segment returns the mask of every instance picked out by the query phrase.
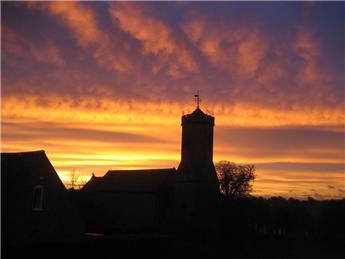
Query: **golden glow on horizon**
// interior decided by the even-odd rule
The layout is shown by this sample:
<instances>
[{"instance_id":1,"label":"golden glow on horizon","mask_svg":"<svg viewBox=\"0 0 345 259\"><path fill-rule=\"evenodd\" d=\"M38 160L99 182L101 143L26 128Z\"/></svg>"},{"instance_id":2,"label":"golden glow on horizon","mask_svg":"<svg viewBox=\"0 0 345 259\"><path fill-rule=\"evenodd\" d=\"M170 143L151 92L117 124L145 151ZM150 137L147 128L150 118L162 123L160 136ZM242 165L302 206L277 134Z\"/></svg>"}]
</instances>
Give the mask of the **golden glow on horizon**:
<instances>
[{"instance_id":1,"label":"golden glow on horizon","mask_svg":"<svg viewBox=\"0 0 345 259\"><path fill-rule=\"evenodd\" d=\"M180 146L181 134L180 119L182 106L178 104L162 103L158 104L137 102L134 107L124 102L113 102L109 100L98 101L96 106L93 99L85 99L77 105L72 105L72 100L66 100L52 99L48 106L40 106L35 98L26 98L21 102L16 98L3 99L2 119L4 132L13 134L17 136L28 136L24 139L7 139L6 134L2 145L2 151L25 151L37 149L44 149L63 181L68 182L71 170L75 170L80 176L78 181L85 182L93 172L100 176L112 169L128 169L177 167L180 159ZM271 126L271 129L288 127L290 125L336 125L335 132L341 131L341 113L337 110L326 112L321 116L315 111L293 110L291 114L274 110L260 109L254 110L247 106L239 105L232 110L215 106L216 114L214 161L225 159L240 163L252 163L258 166L258 176L255 182L253 193L257 195L276 195L300 197L313 196L312 190L328 197L342 197L343 184L342 171L320 174L306 170L301 171L297 174L289 174L289 170L284 169L280 171L274 170L260 169L260 163L323 163L338 164L344 163L341 148L324 146L321 150L314 147L305 147L294 150L287 150L281 153L260 156L260 153L251 155L255 150L250 146L241 147L239 142L229 146L222 140L218 138L218 131L221 127L230 125L239 127L256 125L256 128ZM306 181L304 177L310 177L311 181ZM335 186L329 190L327 186ZM45 114L43 121L41 115ZM85 134L80 133L81 129ZM284 172L280 177L280 172Z\"/></svg>"}]
</instances>

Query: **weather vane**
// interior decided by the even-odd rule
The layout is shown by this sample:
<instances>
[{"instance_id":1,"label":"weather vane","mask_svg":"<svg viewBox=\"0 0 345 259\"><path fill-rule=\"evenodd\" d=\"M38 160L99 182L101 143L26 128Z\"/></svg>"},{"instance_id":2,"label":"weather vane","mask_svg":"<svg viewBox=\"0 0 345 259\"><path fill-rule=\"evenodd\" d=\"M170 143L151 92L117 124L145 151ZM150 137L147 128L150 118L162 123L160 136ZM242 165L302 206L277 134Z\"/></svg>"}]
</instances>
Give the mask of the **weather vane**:
<instances>
[{"instance_id":1,"label":"weather vane","mask_svg":"<svg viewBox=\"0 0 345 259\"><path fill-rule=\"evenodd\" d=\"M196 92L198 93L194 95L195 100L197 108L199 108L199 107L201 100L199 95L199 91Z\"/></svg>"}]
</instances>

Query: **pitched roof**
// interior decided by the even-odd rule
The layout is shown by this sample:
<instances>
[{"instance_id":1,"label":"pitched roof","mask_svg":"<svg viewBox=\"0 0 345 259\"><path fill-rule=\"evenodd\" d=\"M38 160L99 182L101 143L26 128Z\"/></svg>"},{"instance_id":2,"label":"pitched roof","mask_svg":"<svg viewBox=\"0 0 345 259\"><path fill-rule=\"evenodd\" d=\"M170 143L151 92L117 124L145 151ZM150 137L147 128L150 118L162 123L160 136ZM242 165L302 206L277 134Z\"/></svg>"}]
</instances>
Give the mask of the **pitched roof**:
<instances>
[{"instance_id":1,"label":"pitched roof","mask_svg":"<svg viewBox=\"0 0 345 259\"><path fill-rule=\"evenodd\" d=\"M156 192L167 186L171 183L172 179L176 172L176 168L169 168L167 169L155 169L133 170L111 170L106 173L103 177L97 177L93 176L88 183L84 186L83 190L104 191L127 192Z\"/></svg>"},{"instance_id":2,"label":"pitched roof","mask_svg":"<svg viewBox=\"0 0 345 259\"><path fill-rule=\"evenodd\" d=\"M7 187L17 185L25 186L25 185L33 182L40 183L48 183L52 186L59 188L65 188L61 180L57 174L43 150L26 152L6 153L1 153L1 177L3 184L7 186Z\"/></svg>"}]
</instances>

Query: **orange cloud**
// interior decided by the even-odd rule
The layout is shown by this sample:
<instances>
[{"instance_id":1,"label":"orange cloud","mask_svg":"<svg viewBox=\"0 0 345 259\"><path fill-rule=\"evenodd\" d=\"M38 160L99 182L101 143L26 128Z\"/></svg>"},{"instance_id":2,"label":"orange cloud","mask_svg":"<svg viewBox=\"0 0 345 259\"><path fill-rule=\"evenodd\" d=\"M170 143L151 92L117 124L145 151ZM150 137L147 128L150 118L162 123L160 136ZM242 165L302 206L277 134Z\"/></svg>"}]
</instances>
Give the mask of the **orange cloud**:
<instances>
[{"instance_id":1,"label":"orange cloud","mask_svg":"<svg viewBox=\"0 0 345 259\"><path fill-rule=\"evenodd\" d=\"M181 26L191 42L195 45L217 71L226 71L230 76L229 91L234 94L241 93L243 99L247 98L248 103L253 102L259 103L264 106L289 107L304 103L311 106L317 106L326 101L334 104L339 103L339 98L334 94L335 79L331 71L327 71L320 62L322 55L322 51L320 45L315 38L312 32L304 28L296 28L291 31L290 41L278 40L253 25L232 26L221 21L210 20L195 13Z\"/></svg>"},{"instance_id":2,"label":"orange cloud","mask_svg":"<svg viewBox=\"0 0 345 259\"><path fill-rule=\"evenodd\" d=\"M197 45L199 40L201 39L204 33L205 28L206 18L204 17L196 17L192 19L182 25L182 29L185 33L191 42L195 45Z\"/></svg>"},{"instance_id":3,"label":"orange cloud","mask_svg":"<svg viewBox=\"0 0 345 259\"><path fill-rule=\"evenodd\" d=\"M109 11L112 16L113 17L119 20L120 26L122 30L129 33L138 40L142 41L144 46L143 51L146 53L152 53L157 55L162 52L169 55L175 52L176 48L176 43L172 36L172 32L170 28L164 23L158 20L151 16L148 16L144 14L142 9L133 4L124 3L119 5L112 5Z\"/></svg>"},{"instance_id":4,"label":"orange cloud","mask_svg":"<svg viewBox=\"0 0 345 259\"><path fill-rule=\"evenodd\" d=\"M184 30L192 42L197 45L200 50L209 60L214 65L220 68L229 70L237 76L248 75L255 73L261 64L262 60L266 54L267 48L267 44L262 35L255 28L243 27L232 28L221 23L215 24L212 22L205 30L205 19L199 18L191 20L184 25Z\"/></svg>"},{"instance_id":5,"label":"orange cloud","mask_svg":"<svg viewBox=\"0 0 345 259\"><path fill-rule=\"evenodd\" d=\"M238 51L238 62L242 69L246 74L250 74L256 72L259 67L261 64L264 57L266 53L266 45L265 41L261 38L257 32L251 32L246 39L242 39L244 40L239 44Z\"/></svg>"},{"instance_id":6,"label":"orange cloud","mask_svg":"<svg viewBox=\"0 0 345 259\"><path fill-rule=\"evenodd\" d=\"M75 34L76 39L80 45L97 44L102 43L107 36L101 31L97 24L96 16L93 11L82 4L77 2L62 2L59 1L55 2L45 3L41 6L48 10L51 14L55 15L60 16L64 23L65 23L72 29Z\"/></svg>"},{"instance_id":7,"label":"orange cloud","mask_svg":"<svg viewBox=\"0 0 345 259\"><path fill-rule=\"evenodd\" d=\"M274 42L270 43L270 56L263 61L257 63L260 68L256 74L254 83L258 83L261 89L275 96L270 102L276 102L276 106L287 107L301 106L302 102L306 106L313 107L321 105L327 102L333 106L338 106L339 109L342 104L340 97L334 94L337 83L332 71L327 71L321 62L322 52L320 45L311 32L305 29L297 28L294 32L294 37L291 37L291 42ZM300 107L295 108L300 109Z\"/></svg>"},{"instance_id":8,"label":"orange cloud","mask_svg":"<svg viewBox=\"0 0 345 259\"><path fill-rule=\"evenodd\" d=\"M329 76L331 75L326 75L322 70L318 68L318 59L320 56L321 52L319 44L313 38L312 32L305 29L299 29L294 47L294 49L303 60L303 66L300 72L299 77L300 81L306 84L310 83L311 84L319 84L321 79L323 83L330 80Z\"/></svg>"},{"instance_id":9,"label":"orange cloud","mask_svg":"<svg viewBox=\"0 0 345 259\"><path fill-rule=\"evenodd\" d=\"M5 52L11 54L15 56L22 54L23 50L23 46L25 42L15 31L9 28L9 27L2 24L1 28L2 44L3 47Z\"/></svg>"},{"instance_id":10,"label":"orange cloud","mask_svg":"<svg viewBox=\"0 0 345 259\"><path fill-rule=\"evenodd\" d=\"M85 49L85 52L91 54L96 61L101 65L115 70L121 72L127 72L133 68L132 62L127 54L120 49L121 43L109 33L103 30L98 24L97 17L94 10L82 3L78 2L72 2L54 1L56 2L32 3L27 4L32 8L36 8L47 11L51 15L58 17L61 23L68 27L71 31L78 45Z\"/></svg>"},{"instance_id":11,"label":"orange cloud","mask_svg":"<svg viewBox=\"0 0 345 259\"><path fill-rule=\"evenodd\" d=\"M53 64L57 66L60 66L65 64L62 54L60 50L53 42L49 41L45 41L35 44L28 39L23 36L10 28L6 26L2 26L2 41L4 53L7 62L15 64L15 59L24 57L30 59L40 62Z\"/></svg>"},{"instance_id":12,"label":"orange cloud","mask_svg":"<svg viewBox=\"0 0 345 259\"><path fill-rule=\"evenodd\" d=\"M38 48L36 47L32 49L31 54L37 61L48 62L50 62L57 65L63 65L66 63L65 62L62 57L62 55L60 51L55 45L50 42L42 48Z\"/></svg>"},{"instance_id":13,"label":"orange cloud","mask_svg":"<svg viewBox=\"0 0 345 259\"><path fill-rule=\"evenodd\" d=\"M152 71L156 73L163 69L166 66L168 66L168 73L173 77L179 78L184 72L195 72L199 70L199 65L197 61L190 52L185 43L174 36L174 33L170 27L164 22L159 20L150 14L141 6L131 3L117 3L111 5L109 11L111 16L118 21L121 29L126 32L143 44L143 53L147 55L152 54L156 56L158 64L154 66ZM170 66L169 63L173 63Z\"/></svg>"},{"instance_id":14,"label":"orange cloud","mask_svg":"<svg viewBox=\"0 0 345 259\"><path fill-rule=\"evenodd\" d=\"M85 96L77 100L71 96L62 96L55 94L46 95L41 97L34 95L25 94L25 95L16 94L14 95L8 95L2 99L2 114L3 118L21 118L40 119L43 113L48 121L53 121L58 120L83 122L92 121L96 122L117 121L123 123L130 123L132 122L150 124L160 124L163 117L165 125L173 125L185 109L185 105L179 102L155 101L142 101L131 99L121 99L114 100L110 97L102 96ZM340 107L335 107L317 106L311 107L307 105L297 105L291 110L278 109L274 107L262 107L248 104L239 100L236 105L230 106L225 106L221 104L208 102L208 107L217 117L217 121L220 125L243 126L279 126L298 125L302 126L311 125L317 126L324 125L344 125L344 113Z\"/></svg>"}]
</instances>

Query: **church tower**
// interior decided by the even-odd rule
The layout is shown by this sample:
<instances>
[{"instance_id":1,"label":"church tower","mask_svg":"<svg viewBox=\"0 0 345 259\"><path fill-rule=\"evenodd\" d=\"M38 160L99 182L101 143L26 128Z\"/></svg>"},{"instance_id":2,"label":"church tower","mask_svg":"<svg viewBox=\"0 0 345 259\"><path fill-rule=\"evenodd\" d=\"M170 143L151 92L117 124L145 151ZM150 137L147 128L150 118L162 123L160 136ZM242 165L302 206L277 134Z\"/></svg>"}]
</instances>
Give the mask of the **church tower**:
<instances>
[{"instance_id":1,"label":"church tower","mask_svg":"<svg viewBox=\"0 0 345 259\"><path fill-rule=\"evenodd\" d=\"M197 99L197 107L192 113L182 116L182 139L181 160L177 172L175 184L175 217L183 225L193 226L195 227L211 225L214 220L214 215L209 215L214 213L217 199L219 192L219 184L215 169L213 162L213 132L215 117L205 114L199 107L199 95L196 95Z\"/></svg>"},{"instance_id":2,"label":"church tower","mask_svg":"<svg viewBox=\"0 0 345 259\"><path fill-rule=\"evenodd\" d=\"M213 137L214 117L206 114L198 107L192 113L182 116L182 137L181 160L178 170L178 175L179 181L194 182L203 183L207 188L214 189L214 188L218 189L218 181L213 161Z\"/></svg>"}]
</instances>

